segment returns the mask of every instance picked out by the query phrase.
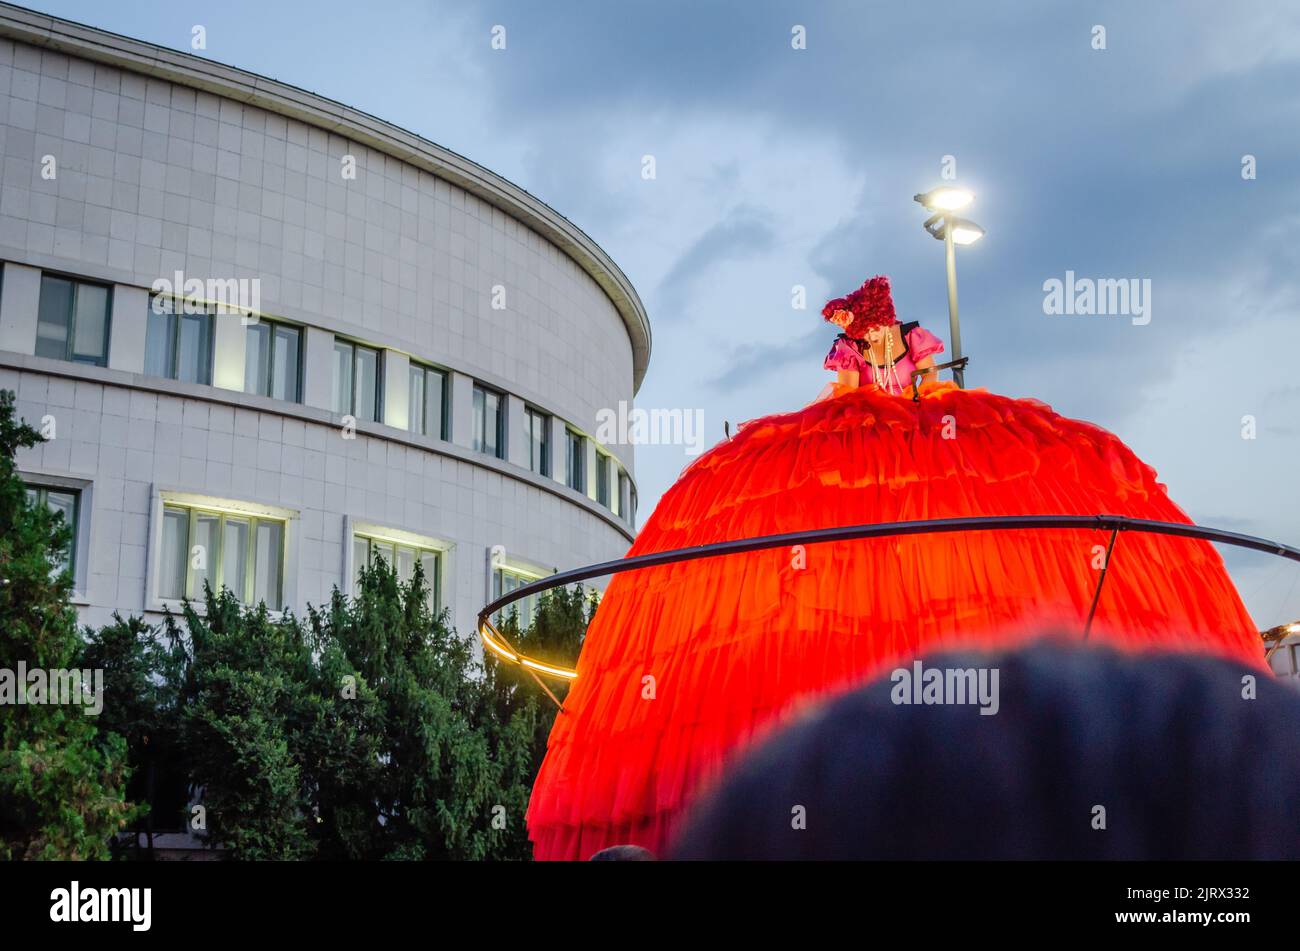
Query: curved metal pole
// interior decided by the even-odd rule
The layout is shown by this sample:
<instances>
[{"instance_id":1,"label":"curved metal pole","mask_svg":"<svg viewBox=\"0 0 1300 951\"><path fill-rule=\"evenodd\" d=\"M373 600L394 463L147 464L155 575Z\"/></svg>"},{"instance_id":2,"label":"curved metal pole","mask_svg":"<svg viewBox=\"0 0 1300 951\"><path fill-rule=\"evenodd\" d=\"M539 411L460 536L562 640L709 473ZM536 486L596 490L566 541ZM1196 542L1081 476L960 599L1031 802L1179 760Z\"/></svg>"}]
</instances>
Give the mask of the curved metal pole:
<instances>
[{"instance_id":1,"label":"curved metal pole","mask_svg":"<svg viewBox=\"0 0 1300 951\"><path fill-rule=\"evenodd\" d=\"M494 613L521 599L561 586L607 575L692 560L792 546L873 538L986 530L1090 529L1116 531L1134 531L1211 541L1273 554L1300 563L1300 549L1258 537L1195 525L1114 515L1025 515L1021 516L983 516L865 524L770 535L709 544L624 558L561 572L524 585L486 605L478 615L479 632L486 645L499 654L503 653L484 631ZM526 661L545 674L558 669L517 655L506 658L516 663ZM572 670L562 675L571 678Z\"/></svg>"}]
</instances>

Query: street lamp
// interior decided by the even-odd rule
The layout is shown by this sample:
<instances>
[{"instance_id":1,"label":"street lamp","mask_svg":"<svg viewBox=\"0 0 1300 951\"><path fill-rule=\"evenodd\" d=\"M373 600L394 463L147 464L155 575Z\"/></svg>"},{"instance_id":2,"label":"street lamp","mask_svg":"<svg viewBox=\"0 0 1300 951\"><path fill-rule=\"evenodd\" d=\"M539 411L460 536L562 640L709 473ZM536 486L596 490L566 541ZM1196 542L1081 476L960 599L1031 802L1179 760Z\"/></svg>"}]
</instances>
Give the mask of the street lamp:
<instances>
[{"instance_id":1,"label":"street lamp","mask_svg":"<svg viewBox=\"0 0 1300 951\"><path fill-rule=\"evenodd\" d=\"M1283 645L1288 643L1288 639L1300 634L1300 620L1276 626L1260 634L1266 646L1265 661L1271 665L1272 657ZM1296 671L1293 664L1289 664L1292 668L1292 676L1300 675L1300 671Z\"/></svg>"},{"instance_id":2,"label":"street lamp","mask_svg":"<svg viewBox=\"0 0 1300 951\"><path fill-rule=\"evenodd\" d=\"M984 229L971 221L950 214L969 205L974 197L969 191L951 186L942 186L925 193L915 195L914 200L933 213L924 223L925 230L933 237L945 243L948 300L952 354L954 379L960 388L964 388L964 368L962 360L958 311L954 245L971 245L984 236Z\"/></svg>"}]
</instances>

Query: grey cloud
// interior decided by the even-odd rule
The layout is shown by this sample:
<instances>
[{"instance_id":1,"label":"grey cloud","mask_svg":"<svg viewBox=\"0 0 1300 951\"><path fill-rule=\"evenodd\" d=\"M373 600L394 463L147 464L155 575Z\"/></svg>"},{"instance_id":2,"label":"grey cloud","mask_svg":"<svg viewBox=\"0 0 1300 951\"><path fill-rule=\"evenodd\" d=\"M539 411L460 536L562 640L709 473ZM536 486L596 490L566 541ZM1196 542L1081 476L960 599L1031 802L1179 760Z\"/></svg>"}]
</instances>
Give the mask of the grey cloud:
<instances>
[{"instance_id":1,"label":"grey cloud","mask_svg":"<svg viewBox=\"0 0 1300 951\"><path fill-rule=\"evenodd\" d=\"M767 213L749 206L744 206L735 210L728 218L713 225L678 257L654 293L660 306L659 318L669 320L685 316L687 298L694 283L707 275L721 263L741 259L771 249L774 239L774 232Z\"/></svg>"},{"instance_id":2,"label":"grey cloud","mask_svg":"<svg viewBox=\"0 0 1300 951\"><path fill-rule=\"evenodd\" d=\"M820 362L820 358L828 349L834 335L827 326L818 326L801 337L770 343L741 344L736 347L733 359L724 372L708 382L714 389L729 389L755 385L793 364L804 364L810 361Z\"/></svg>"}]
</instances>

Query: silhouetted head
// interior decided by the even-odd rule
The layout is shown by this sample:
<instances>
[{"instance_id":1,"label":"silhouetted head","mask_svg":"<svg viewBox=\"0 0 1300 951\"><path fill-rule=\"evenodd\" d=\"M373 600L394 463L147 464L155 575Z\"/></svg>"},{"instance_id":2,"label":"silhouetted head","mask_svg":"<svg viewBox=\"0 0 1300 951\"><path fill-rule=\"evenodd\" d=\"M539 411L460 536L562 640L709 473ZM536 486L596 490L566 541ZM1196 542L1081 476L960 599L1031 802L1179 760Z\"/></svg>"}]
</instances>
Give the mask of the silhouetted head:
<instances>
[{"instance_id":1,"label":"silhouetted head","mask_svg":"<svg viewBox=\"0 0 1300 951\"><path fill-rule=\"evenodd\" d=\"M655 861L655 855L647 849L634 845L620 845L605 848L595 853L590 857L590 861Z\"/></svg>"},{"instance_id":2,"label":"silhouetted head","mask_svg":"<svg viewBox=\"0 0 1300 951\"><path fill-rule=\"evenodd\" d=\"M677 841L673 857L700 859L1215 859L1300 858L1300 692L1261 669L1196 655L1123 655L1105 649L1042 644L1012 653L931 655L838 699L756 749L694 813Z\"/></svg>"}]
</instances>

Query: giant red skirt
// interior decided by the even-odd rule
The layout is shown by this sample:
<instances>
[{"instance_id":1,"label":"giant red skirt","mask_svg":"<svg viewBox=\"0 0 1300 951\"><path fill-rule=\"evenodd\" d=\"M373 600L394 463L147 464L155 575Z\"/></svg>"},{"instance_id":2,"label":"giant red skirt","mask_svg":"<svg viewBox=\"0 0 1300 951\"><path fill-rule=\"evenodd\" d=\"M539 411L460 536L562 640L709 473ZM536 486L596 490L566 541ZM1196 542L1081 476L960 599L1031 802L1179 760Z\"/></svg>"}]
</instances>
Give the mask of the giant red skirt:
<instances>
[{"instance_id":1,"label":"giant red skirt","mask_svg":"<svg viewBox=\"0 0 1300 951\"><path fill-rule=\"evenodd\" d=\"M637 844L662 852L684 810L737 754L808 701L848 687L911 655L946 648L1004 647L1044 633L1081 637L1111 533L1090 529L982 531L832 543L704 559L621 574L612 578L578 659L578 675L553 728L528 811L529 832L538 859L584 859L609 844ZM661 500L628 554L635 555L763 535L862 523L1013 514L1109 514L1188 523L1148 466L1112 434L1090 423L1062 418L1041 402L936 384L919 402L866 389L845 391L795 412L755 420L691 464ZM1130 650L1175 649L1216 653L1263 667L1259 637L1217 553L1207 542L1126 531L1117 540L1089 640Z\"/></svg>"}]
</instances>

